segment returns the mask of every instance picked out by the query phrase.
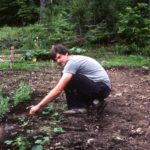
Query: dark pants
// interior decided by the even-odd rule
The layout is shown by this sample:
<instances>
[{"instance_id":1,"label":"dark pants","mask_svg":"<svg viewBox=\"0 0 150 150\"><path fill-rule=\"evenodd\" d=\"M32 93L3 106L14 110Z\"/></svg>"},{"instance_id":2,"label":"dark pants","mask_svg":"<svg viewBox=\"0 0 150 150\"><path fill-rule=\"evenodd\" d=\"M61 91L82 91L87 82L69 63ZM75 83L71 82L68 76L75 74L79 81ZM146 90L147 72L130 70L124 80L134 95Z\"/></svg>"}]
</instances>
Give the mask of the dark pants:
<instances>
[{"instance_id":1,"label":"dark pants","mask_svg":"<svg viewBox=\"0 0 150 150\"><path fill-rule=\"evenodd\" d=\"M69 109L76 108L84 108L89 107L92 103L94 99L98 99L99 101L103 101L105 97L106 98L109 95L111 90L110 89L105 83L101 82L94 82L86 77L86 76L78 74L74 75L73 76L73 77L65 89L66 98L67 100L67 104Z\"/></svg>"}]
</instances>

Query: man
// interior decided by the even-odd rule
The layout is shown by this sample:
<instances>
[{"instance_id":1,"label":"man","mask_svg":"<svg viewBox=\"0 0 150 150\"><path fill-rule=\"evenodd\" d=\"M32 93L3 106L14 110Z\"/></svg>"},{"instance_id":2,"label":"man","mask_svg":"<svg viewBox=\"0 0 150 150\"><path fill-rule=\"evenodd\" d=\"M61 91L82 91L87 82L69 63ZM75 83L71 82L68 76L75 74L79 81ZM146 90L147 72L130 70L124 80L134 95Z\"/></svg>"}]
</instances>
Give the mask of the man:
<instances>
[{"instance_id":1,"label":"man","mask_svg":"<svg viewBox=\"0 0 150 150\"><path fill-rule=\"evenodd\" d=\"M104 69L97 61L92 58L84 56L76 55L69 55L69 53L63 45L59 44L54 46L53 47L51 51L51 59L52 59L58 63L63 69L62 74L62 76L58 83L38 104L34 106L30 109L29 114L33 114L48 103L50 102L54 99L64 90L65 92L67 101L68 109L65 113L68 114L82 113L86 113L88 107L93 104L94 100L98 100L100 104L100 109L104 107L104 98L106 98L109 94L111 90L111 84L108 75Z\"/></svg>"}]
</instances>

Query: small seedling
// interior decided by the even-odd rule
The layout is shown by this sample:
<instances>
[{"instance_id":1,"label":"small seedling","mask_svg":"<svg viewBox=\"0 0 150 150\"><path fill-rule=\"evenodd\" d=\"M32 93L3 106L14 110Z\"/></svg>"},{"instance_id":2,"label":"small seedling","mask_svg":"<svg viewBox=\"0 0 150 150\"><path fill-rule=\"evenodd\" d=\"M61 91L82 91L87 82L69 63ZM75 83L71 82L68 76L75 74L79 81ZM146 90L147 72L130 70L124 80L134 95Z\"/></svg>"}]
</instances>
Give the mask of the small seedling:
<instances>
[{"instance_id":1,"label":"small seedling","mask_svg":"<svg viewBox=\"0 0 150 150\"><path fill-rule=\"evenodd\" d=\"M32 138L36 141L33 143L37 144L33 146L32 149L33 150L34 148L34 150L38 149L39 150L43 150L44 143L45 145L48 141L49 143L50 137L49 136L37 135L39 136L35 136Z\"/></svg>"},{"instance_id":2,"label":"small seedling","mask_svg":"<svg viewBox=\"0 0 150 150\"><path fill-rule=\"evenodd\" d=\"M51 114L55 112L55 108L54 103L49 103L47 107L45 107L42 113L43 115L47 115Z\"/></svg>"},{"instance_id":3,"label":"small seedling","mask_svg":"<svg viewBox=\"0 0 150 150\"><path fill-rule=\"evenodd\" d=\"M23 127L27 127L29 124L29 119L27 117L23 116L18 118L20 123L21 123L22 128Z\"/></svg>"}]
</instances>

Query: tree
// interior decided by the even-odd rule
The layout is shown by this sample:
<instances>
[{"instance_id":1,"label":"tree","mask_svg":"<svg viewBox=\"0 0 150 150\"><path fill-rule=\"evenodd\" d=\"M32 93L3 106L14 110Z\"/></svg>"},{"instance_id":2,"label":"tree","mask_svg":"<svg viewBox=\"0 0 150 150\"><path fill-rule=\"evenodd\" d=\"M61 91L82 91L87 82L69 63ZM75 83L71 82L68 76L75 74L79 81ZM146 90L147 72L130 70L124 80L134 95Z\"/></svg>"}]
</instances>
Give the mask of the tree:
<instances>
[{"instance_id":1,"label":"tree","mask_svg":"<svg viewBox=\"0 0 150 150\"><path fill-rule=\"evenodd\" d=\"M33 0L12 0L14 1L8 0L0 0L1 5L0 6L0 26L7 25L14 26L21 25L25 25L36 22L38 19L39 14L38 13L38 3Z\"/></svg>"},{"instance_id":2,"label":"tree","mask_svg":"<svg viewBox=\"0 0 150 150\"><path fill-rule=\"evenodd\" d=\"M2 26L6 24L9 25L14 25L14 22L15 24L17 18L16 15L19 7L17 1L7 0L0 0L1 1L0 4L1 2L0 9L0 26Z\"/></svg>"},{"instance_id":3,"label":"tree","mask_svg":"<svg viewBox=\"0 0 150 150\"><path fill-rule=\"evenodd\" d=\"M149 43L150 28L149 11L150 10L148 4L144 3L138 3L136 6L132 7L128 6L124 11L119 14L119 19L117 24L118 30L119 35L129 44L134 43L139 46L145 47L144 46Z\"/></svg>"}]
</instances>

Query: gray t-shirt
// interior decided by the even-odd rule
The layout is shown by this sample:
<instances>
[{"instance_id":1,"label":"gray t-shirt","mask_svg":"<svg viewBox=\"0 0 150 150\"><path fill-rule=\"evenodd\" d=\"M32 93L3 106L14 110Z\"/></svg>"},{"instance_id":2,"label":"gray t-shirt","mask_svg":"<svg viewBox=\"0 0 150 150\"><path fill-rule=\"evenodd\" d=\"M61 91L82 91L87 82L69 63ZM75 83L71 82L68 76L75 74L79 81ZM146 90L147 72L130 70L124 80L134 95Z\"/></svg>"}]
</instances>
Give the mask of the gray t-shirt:
<instances>
[{"instance_id":1,"label":"gray t-shirt","mask_svg":"<svg viewBox=\"0 0 150 150\"><path fill-rule=\"evenodd\" d=\"M63 70L63 73L80 74L84 75L90 79L91 80L95 82L103 82L111 88L111 83L107 73L101 65L94 59L86 56L76 55L72 55L68 57L70 58L69 59L65 66Z\"/></svg>"}]
</instances>

